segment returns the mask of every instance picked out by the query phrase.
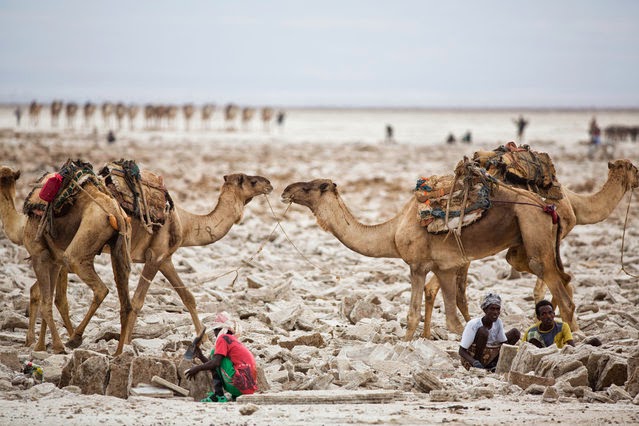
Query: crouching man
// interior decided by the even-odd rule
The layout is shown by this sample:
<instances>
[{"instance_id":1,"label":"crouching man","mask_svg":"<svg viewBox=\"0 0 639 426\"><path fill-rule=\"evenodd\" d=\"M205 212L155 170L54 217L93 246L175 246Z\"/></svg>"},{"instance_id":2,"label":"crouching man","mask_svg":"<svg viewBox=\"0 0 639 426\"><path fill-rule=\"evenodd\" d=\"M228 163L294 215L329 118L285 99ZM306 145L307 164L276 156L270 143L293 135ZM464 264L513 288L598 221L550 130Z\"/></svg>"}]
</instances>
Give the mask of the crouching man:
<instances>
[{"instance_id":1,"label":"crouching man","mask_svg":"<svg viewBox=\"0 0 639 426\"><path fill-rule=\"evenodd\" d=\"M504 342L512 345L516 344L520 338L520 331L514 328L505 333L502 321L499 317L501 310L501 298L498 294L488 293L484 298L481 304L481 308L484 312L484 317L472 319L465 326L460 343L459 354L462 359L462 365L468 370L472 367L494 371L496 367L501 346Z\"/></svg>"},{"instance_id":2,"label":"crouching man","mask_svg":"<svg viewBox=\"0 0 639 426\"><path fill-rule=\"evenodd\" d=\"M236 322L232 321L226 313L218 313L212 327L215 337L215 345L208 358L203 354L198 345L193 354L203 363L192 367L185 372L187 379L192 379L201 371L211 371L213 378L212 382L214 391L209 393L207 397L200 401L205 402L228 402L224 392L228 392L234 401L238 396L245 394L253 394L257 389L256 363L253 355L237 338L238 328Z\"/></svg>"}]
</instances>

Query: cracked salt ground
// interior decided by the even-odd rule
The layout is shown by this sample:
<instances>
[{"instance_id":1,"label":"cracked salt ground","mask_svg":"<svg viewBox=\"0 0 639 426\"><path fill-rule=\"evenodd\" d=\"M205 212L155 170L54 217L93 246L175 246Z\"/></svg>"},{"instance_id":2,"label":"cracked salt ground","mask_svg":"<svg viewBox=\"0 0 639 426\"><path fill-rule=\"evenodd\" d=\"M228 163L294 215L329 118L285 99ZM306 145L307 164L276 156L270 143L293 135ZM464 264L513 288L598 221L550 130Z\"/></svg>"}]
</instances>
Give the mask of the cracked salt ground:
<instances>
[{"instance_id":1,"label":"cracked salt ground","mask_svg":"<svg viewBox=\"0 0 639 426\"><path fill-rule=\"evenodd\" d=\"M353 252L319 227L309 210L293 204L280 221L290 240L278 229L264 245L276 223L264 198L259 196L246 206L243 220L214 245L179 249L173 258L180 275L195 296L204 325L223 309L241 318L244 332L241 338L257 357L263 393L251 401L211 406L176 397L161 400L137 396L124 399L129 388L159 375L189 389L194 400L207 391L208 380L185 381L181 374L190 365L181 358L194 333L192 321L172 287L159 274L153 281L136 325L133 341L121 358L111 358L119 331L118 303L108 255L98 256L95 268L111 290L87 328L82 347L66 355L33 352L23 347L29 288L35 280L24 249L11 243L0 232L0 341L0 424L43 424L57 418L66 424L119 423L153 424L175 420L203 422L222 415L231 424L258 423L416 423L445 421L483 423L510 421L530 423L546 420L549 404L558 404L563 418L572 422L637 422L639 346L637 280L619 271L620 242L627 204L626 197L601 224L577 226L561 243L562 257L573 280L580 332L575 333L577 347L560 351L521 349L511 357L512 376L462 369L457 355L459 336L446 330L442 299L436 301L433 317L433 334L438 340L403 342L410 291L408 268L400 259L369 258ZM248 150L221 135L202 152L202 145L185 141L178 144L140 132L117 139L123 153L162 175L175 201L190 211L203 214L213 209L221 176L236 171L267 176L275 188L269 202L278 216L286 210L277 198L288 183L313 178L331 178L336 182L353 215L368 225L389 220L407 201L418 175L447 173L476 147L424 147L409 145L344 144L339 147L272 140ZM63 162L72 153L98 165L114 158L107 147L89 144L78 134L1 134L0 156L24 173L17 185L17 199L23 199L43 170ZM477 303L487 290L499 292L504 300L502 319L506 326L523 329L532 323L534 276L505 279L511 271L502 254L471 263L467 293L472 317L481 314ZM593 193L603 186L608 172L607 162L590 160L575 146L557 145L549 141L530 141L534 148L551 154L561 183L577 193ZM631 207L625 238L625 267L637 273L639 246L639 218ZM68 283L72 320L76 325L90 304L90 290L72 274ZM22 361L28 357L45 368L45 384L36 384L16 376ZM639 158L639 145L629 143L618 145L617 158ZM130 287L137 285L141 267L133 264ZM596 337L603 343L599 348L581 343ZM268 402L271 394L289 399ZM527 410L511 410L514 402ZM237 269L237 274L217 276Z\"/></svg>"}]
</instances>

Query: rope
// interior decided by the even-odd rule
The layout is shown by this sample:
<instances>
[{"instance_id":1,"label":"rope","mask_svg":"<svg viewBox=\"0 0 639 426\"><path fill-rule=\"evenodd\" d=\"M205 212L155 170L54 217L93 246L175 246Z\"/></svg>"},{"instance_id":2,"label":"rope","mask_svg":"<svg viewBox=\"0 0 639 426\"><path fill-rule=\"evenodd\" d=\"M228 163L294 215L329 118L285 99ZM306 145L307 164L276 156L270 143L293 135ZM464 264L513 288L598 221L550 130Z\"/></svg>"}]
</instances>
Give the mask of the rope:
<instances>
[{"instance_id":1,"label":"rope","mask_svg":"<svg viewBox=\"0 0 639 426\"><path fill-rule=\"evenodd\" d=\"M270 209L276 221L276 227L279 227L287 240L293 247L302 258L308 263L315 268L327 274L335 277L337 281L340 281L341 277L332 273L324 268L321 267L313 263L308 257L304 255L298 247L294 244L279 220L275 214L269 200L267 197L267 201ZM292 203L291 201L287 206L283 214L282 213L282 218L285 216Z\"/></svg>"},{"instance_id":2,"label":"rope","mask_svg":"<svg viewBox=\"0 0 639 426\"><path fill-rule=\"evenodd\" d=\"M272 236L278 227L280 222L276 218L269 200L265 193L264 196L271 211L276 219L276 224L268 235L255 252L246 262L249 263L262 251L264 247L270 240ZM235 271L236 275L232 282L233 285L239 276L239 271L246 266L241 266L218 275L201 280L197 280L197 284L202 284L210 281L214 281Z\"/></svg>"},{"instance_id":3,"label":"rope","mask_svg":"<svg viewBox=\"0 0 639 426\"><path fill-rule=\"evenodd\" d=\"M621 251L621 270L627 275L634 278L639 278L639 276L630 273L625 269L624 264L624 254L625 236L627 225L629 213L633 190L631 190L630 193L624 224L622 236Z\"/></svg>"}]
</instances>

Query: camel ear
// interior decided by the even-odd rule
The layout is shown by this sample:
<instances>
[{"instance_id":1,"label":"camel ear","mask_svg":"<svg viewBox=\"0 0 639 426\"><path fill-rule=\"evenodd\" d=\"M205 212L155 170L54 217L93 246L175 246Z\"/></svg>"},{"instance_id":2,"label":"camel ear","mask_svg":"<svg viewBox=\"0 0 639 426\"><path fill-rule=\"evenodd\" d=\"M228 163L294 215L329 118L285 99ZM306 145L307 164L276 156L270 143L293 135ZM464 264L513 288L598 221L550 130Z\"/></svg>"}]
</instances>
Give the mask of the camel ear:
<instances>
[{"instance_id":1,"label":"camel ear","mask_svg":"<svg viewBox=\"0 0 639 426\"><path fill-rule=\"evenodd\" d=\"M17 180L18 180L21 174L21 172L22 171L18 170L14 173L14 179Z\"/></svg>"},{"instance_id":2,"label":"camel ear","mask_svg":"<svg viewBox=\"0 0 639 426\"><path fill-rule=\"evenodd\" d=\"M242 186L244 181L244 175L240 175L240 177L238 183L239 186Z\"/></svg>"},{"instance_id":3,"label":"camel ear","mask_svg":"<svg viewBox=\"0 0 639 426\"><path fill-rule=\"evenodd\" d=\"M227 182L228 178L228 175L225 175L223 176L224 182Z\"/></svg>"},{"instance_id":4,"label":"camel ear","mask_svg":"<svg viewBox=\"0 0 639 426\"><path fill-rule=\"evenodd\" d=\"M611 161L609 161L608 164L608 168L611 169L614 167L614 163Z\"/></svg>"}]
</instances>

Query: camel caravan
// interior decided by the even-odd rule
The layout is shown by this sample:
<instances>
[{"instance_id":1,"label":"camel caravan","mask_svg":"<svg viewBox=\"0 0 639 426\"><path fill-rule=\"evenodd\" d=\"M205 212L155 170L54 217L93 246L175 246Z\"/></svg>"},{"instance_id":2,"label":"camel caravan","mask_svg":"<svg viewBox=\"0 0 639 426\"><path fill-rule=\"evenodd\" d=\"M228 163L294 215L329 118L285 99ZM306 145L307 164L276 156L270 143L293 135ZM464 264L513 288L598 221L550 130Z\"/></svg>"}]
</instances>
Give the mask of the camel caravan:
<instances>
[{"instance_id":1,"label":"camel caravan","mask_svg":"<svg viewBox=\"0 0 639 426\"><path fill-rule=\"evenodd\" d=\"M579 331L570 275L565 271L559 249L561 240L577 225L592 224L605 220L627 192L639 187L639 169L628 160L610 161L608 178L603 187L593 194L576 194L558 183L551 157L511 142L492 151L478 151L460 161L449 175L420 177L404 207L389 221L367 226L354 217L338 190L338 185L330 179L319 179L289 184L281 194L281 201L308 207L322 229L332 234L347 248L364 256L402 259L410 269L410 301L407 311L406 341L413 340L422 315L422 299L426 307L422 337L431 338L431 316L437 292L442 291L447 329L458 334L465 328L456 313L458 309L467 322L470 318L466 295L469 263L507 250L506 259L516 271L532 273L538 279L532 296L536 302L544 298L547 287L564 322ZM130 342L146 295L158 272L168 280L190 315L196 334L204 331L194 296L180 277L171 257L179 248L205 246L220 240L242 219L245 206L258 196L267 196L274 190L268 178L237 173L225 175L215 208L207 214L193 214L175 202L161 175L139 167L134 160L121 159L104 164L97 171L90 163L69 160L54 173L44 173L23 202L22 212L16 209L16 185L21 171L0 166L0 214L5 234L14 243L26 247L36 278L30 292L29 326L24 344L46 351L46 333L49 329L53 353L66 352L51 311L54 303L70 338L65 347L74 348L81 346L84 331L109 291L94 267L96 255L109 252L120 306L120 330L115 356ZM67 296L67 274L74 273L93 291L92 303L77 327L71 321ZM132 297L129 293L130 263L144 264ZM38 311L42 319L37 343L34 335Z\"/></svg>"},{"instance_id":2,"label":"camel caravan","mask_svg":"<svg viewBox=\"0 0 639 426\"><path fill-rule=\"evenodd\" d=\"M200 106L197 114L198 107L192 103L186 103L180 106L169 104L147 104L142 107L134 103L128 104L121 102L114 103L106 101L99 105L88 100L81 106L74 102L65 102L61 100L54 100L49 104L50 118L50 126L57 129L60 125L60 121L62 114L66 120L66 129L71 131L82 129L94 131L99 128L121 131L127 129L131 131L138 129L162 131L194 130L192 122L199 116L199 130L208 131L213 129L212 123L216 107L214 103L206 103ZM271 123L274 119L274 108L267 106L260 108L248 106L242 108L230 102L224 107L219 130L233 132L238 130L247 131L253 130L251 124L258 115L264 132L271 132ZM30 104L28 109L29 125L33 128L39 128L41 124L40 116L45 105L34 100ZM83 120L79 128L76 120L80 107L82 108ZM94 118L99 107L102 119L101 124ZM141 127L137 122L139 114L143 123Z\"/></svg>"}]
</instances>

